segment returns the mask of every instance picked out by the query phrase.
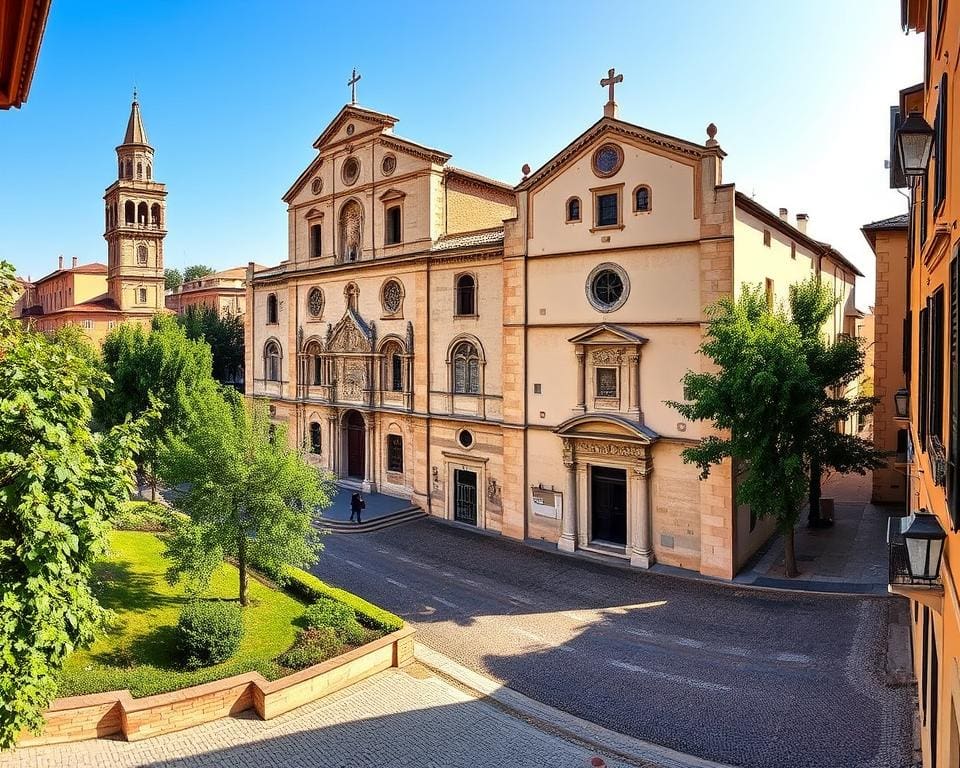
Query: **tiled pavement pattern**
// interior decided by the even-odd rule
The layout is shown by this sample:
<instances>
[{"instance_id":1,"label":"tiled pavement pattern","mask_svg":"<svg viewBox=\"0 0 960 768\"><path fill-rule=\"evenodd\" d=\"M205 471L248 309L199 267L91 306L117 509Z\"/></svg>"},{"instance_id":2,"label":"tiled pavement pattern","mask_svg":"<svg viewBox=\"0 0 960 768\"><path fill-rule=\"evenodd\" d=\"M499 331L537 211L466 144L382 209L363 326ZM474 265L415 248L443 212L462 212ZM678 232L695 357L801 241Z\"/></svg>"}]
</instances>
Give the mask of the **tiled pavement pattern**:
<instances>
[{"instance_id":1,"label":"tiled pavement pattern","mask_svg":"<svg viewBox=\"0 0 960 768\"><path fill-rule=\"evenodd\" d=\"M356 592L402 615L417 628L417 641L533 699L624 734L707 759L752 768L900 768L912 764L912 688L887 685L887 636L890 617L907 609L900 598L805 594L752 589L646 573L558 555L430 519L370 534L326 537L324 553L314 571L323 578Z\"/></svg>"},{"instance_id":2,"label":"tiled pavement pattern","mask_svg":"<svg viewBox=\"0 0 960 768\"><path fill-rule=\"evenodd\" d=\"M252 717L229 718L177 733L133 743L103 740L23 749L0 756L2 768L126 768L136 766L175 768L200 768L208 766L229 766L233 768L497 768L584 768L599 753L544 732L483 701L478 700L434 676L417 675L393 669L267 723ZM607 756L604 763L611 768L625 768L629 765L657 766L619 762Z\"/></svg>"}]
</instances>

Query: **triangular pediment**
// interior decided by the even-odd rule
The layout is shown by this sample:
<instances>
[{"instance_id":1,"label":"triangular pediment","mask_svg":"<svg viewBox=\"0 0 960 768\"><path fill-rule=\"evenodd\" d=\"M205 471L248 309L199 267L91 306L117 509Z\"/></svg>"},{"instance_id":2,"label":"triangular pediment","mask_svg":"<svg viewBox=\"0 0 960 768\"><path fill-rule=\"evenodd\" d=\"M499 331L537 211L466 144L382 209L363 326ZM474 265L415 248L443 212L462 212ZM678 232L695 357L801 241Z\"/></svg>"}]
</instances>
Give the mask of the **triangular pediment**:
<instances>
[{"instance_id":1,"label":"triangular pediment","mask_svg":"<svg viewBox=\"0 0 960 768\"><path fill-rule=\"evenodd\" d=\"M641 146L648 146L659 153L674 157L687 163L697 161L706 154L717 153L722 157L726 154L718 147L709 147L648 129L611 117L603 117L516 186L516 190L525 190L541 185L555 174L560 172L584 153L592 150L606 140L620 138Z\"/></svg>"},{"instance_id":2,"label":"triangular pediment","mask_svg":"<svg viewBox=\"0 0 960 768\"><path fill-rule=\"evenodd\" d=\"M569 339L571 343L589 345L626 344L635 345L642 345L646 343L647 339L620 326L609 323L601 323Z\"/></svg>"},{"instance_id":3,"label":"triangular pediment","mask_svg":"<svg viewBox=\"0 0 960 768\"><path fill-rule=\"evenodd\" d=\"M352 309L348 309L341 320L330 330L326 348L328 352L355 353L372 353L374 343L374 330Z\"/></svg>"},{"instance_id":4,"label":"triangular pediment","mask_svg":"<svg viewBox=\"0 0 960 768\"><path fill-rule=\"evenodd\" d=\"M314 148L320 150L325 146L361 136L374 131L380 132L391 129L398 119L390 115L361 107L354 104L349 104L344 106L313 144ZM353 125L353 130L348 134L348 125Z\"/></svg>"},{"instance_id":5,"label":"triangular pediment","mask_svg":"<svg viewBox=\"0 0 960 768\"><path fill-rule=\"evenodd\" d=\"M648 445L659 439L659 434L638 421L615 414L597 413L586 413L571 418L559 425L554 432L565 438L578 438L600 440L626 441Z\"/></svg>"}]
</instances>

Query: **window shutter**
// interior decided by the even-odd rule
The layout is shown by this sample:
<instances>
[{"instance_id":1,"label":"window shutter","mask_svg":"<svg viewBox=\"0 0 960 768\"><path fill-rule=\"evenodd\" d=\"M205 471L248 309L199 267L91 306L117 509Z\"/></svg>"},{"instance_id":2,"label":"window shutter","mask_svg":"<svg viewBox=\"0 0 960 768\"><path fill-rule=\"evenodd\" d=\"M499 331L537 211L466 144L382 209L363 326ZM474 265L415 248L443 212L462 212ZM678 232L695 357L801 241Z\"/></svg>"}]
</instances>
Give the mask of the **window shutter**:
<instances>
[{"instance_id":1,"label":"window shutter","mask_svg":"<svg viewBox=\"0 0 960 768\"><path fill-rule=\"evenodd\" d=\"M947 76L943 73L940 83L938 97L937 112L935 118L935 156L934 203L935 212L944 200L946 195L947 165L947 123L948 119L947 104Z\"/></svg>"},{"instance_id":2,"label":"window shutter","mask_svg":"<svg viewBox=\"0 0 960 768\"><path fill-rule=\"evenodd\" d=\"M929 399L928 395L929 363L929 299L928 306L921 310L919 321L919 357L918 366L919 370L918 393L918 434L921 450L926 452L926 444L928 421L928 411Z\"/></svg>"},{"instance_id":3,"label":"window shutter","mask_svg":"<svg viewBox=\"0 0 960 768\"><path fill-rule=\"evenodd\" d=\"M949 429L947 463L947 491L948 507L953 529L960 529L960 456L960 380L958 344L960 340L960 312L958 308L960 285L960 247L959 245L950 266L949 288L950 292L950 315L949 366L950 380Z\"/></svg>"},{"instance_id":4,"label":"window shutter","mask_svg":"<svg viewBox=\"0 0 960 768\"><path fill-rule=\"evenodd\" d=\"M931 298L930 302L931 308L930 327L931 368L929 376L930 392L930 422L928 426L929 433L942 440L944 435L943 428L943 410L946 372L944 360L944 292L941 286Z\"/></svg>"}]
</instances>

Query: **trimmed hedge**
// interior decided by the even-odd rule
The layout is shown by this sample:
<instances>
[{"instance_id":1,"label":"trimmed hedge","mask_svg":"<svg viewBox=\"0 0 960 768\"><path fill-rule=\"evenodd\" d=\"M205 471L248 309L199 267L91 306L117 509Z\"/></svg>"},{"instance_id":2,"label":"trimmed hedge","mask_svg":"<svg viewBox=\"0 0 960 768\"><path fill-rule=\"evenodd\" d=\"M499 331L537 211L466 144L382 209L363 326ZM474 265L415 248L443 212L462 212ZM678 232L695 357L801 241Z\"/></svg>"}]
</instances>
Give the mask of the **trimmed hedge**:
<instances>
[{"instance_id":1,"label":"trimmed hedge","mask_svg":"<svg viewBox=\"0 0 960 768\"><path fill-rule=\"evenodd\" d=\"M321 598L307 608L303 616L303 620L309 630L324 627L328 627L333 629L341 640L352 645L361 645L364 638L364 629L357 620L355 611L347 605L328 598Z\"/></svg>"},{"instance_id":2,"label":"trimmed hedge","mask_svg":"<svg viewBox=\"0 0 960 768\"><path fill-rule=\"evenodd\" d=\"M299 633L296 643L276 660L278 664L291 669L302 669L325 661L339 654L341 650L341 640L332 627L322 627L304 630Z\"/></svg>"},{"instance_id":3,"label":"trimmed hedge","mask_svg":"<svg viewBox=\"0 0 960 768\"><path fill-rule=\"evenodd\" d=\"M353 609L360 624L369 628L389 633L401 629L404 624L402 619L349 592L329 585L313 575L295 567L284 566L281 575L284 585L293 593L311 602L328 598L343 604Z\"/></svg>"},{"instance_id":4,"label":"trimmed hedge","mask_svg":"<svg viewBox=\"0 0 960 768\"><path fill-rule=\"evenodd\" d=\"M115 530L128 531L151 532L155 533L168 531L179 520L185 517L182 513L154 502L143 500L129 500L122 505L117 515L112 522Z\"/></svg>"},{"instance_id":5,"label":"trimmed hedge","mask_svg":"<svg viewBox=\"0 0 960 768\"><path fill-rule=\"evenodd\" d=\"M176 640L178 652L187 669L195 669L220 663L234 655L239 648L243 634L243 616L239 604L220 600L210 601L194 600L187 604L182 610L176 629Z\"/></svg>"}]
</instances>

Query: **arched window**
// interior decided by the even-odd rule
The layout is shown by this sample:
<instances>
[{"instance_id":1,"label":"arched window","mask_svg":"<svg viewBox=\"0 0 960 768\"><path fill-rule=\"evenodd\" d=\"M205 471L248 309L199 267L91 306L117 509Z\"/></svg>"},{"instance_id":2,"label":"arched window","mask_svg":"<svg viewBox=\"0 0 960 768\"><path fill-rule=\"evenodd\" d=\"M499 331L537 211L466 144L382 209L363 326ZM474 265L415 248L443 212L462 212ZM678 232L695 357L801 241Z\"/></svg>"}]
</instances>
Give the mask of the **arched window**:
<instances>
[{"instance_id":1,"label":"arched window","mask_svg":"<svg viewBox=\"0 0 960 768\"><path fill-rule=\"evenodd\" d=\"M138 288L138 302L142 304L147 304L147 288Z\"/></svg>"},{"instance_id":2,"label":"arched window","mask_svg":"<svg viewBox=\"0 0 960 768\"><path fill-rule=\"evenodd\" d=\"M127 160L125 164L125 177L128 179L132 179L132 161Z\"/></svg>"},{"instance_id":3,"label":"arched window","mask_svg":"<svg viewBox=\"0 0 960 768\"><path fill-rule=\"evenodd\" d=\"M634 212L647 212L651 210L651 191L649 187L645 185L640 185L634 192Z\"/></svg>"},{"instance_id":4,"label":"arched window","mask_svg":"<svg viewBox=\"0 0 960 768\"><path fill-rule=\"evenodd\" d=\"M162 223L161 218L161 208L159 203L154 203L151 207L151 223L155 226L159 227Z\"/></svg>"},{"instance_id":5,"label":"arched window","mask_svg":"<svg viewBox=\"0 0 960 768\"><path fill-rule=\"evenodd\" d=\"M137 178L138 180L143 178L143 170L142 163L137 163Z\"/></svg>"},{"instance_id":6,"label":"arched window","mask_svg":"<svg viewBox=\"0 0 960 768\"><path fill-rule=\"evenodd\" d=\"M125 202L125 221L127 224L131 224L135 223L136 217L136 204L132 201L129 200Z\"/></svg>"},{"instance_id":7,"label":"arched window","mask_svg":"<svg viewBox=\"0 0 960 768\"><path fill-rule=\"evenodd\" d=\"M386 214L386 228L385 245L399 244L402 240L401 217L401 208L398 204L387 209Z\"/></svg>"},{"instance_id":8,"label":"arched window","mask_svg":"<svg viewBox=\"0 0 960 768\"><path fill-rule=\"evenodd\" d=\"M149 164L147 164L146 169L146 178L149 182L152 178L152 166Z\"/></svg>"},{"instance_id":9,"label":"arched window","mask_svg":"<svg viewBox=\"0 0 960 768\"><path fill-rule=\"evenodd\" d=\"M314 454L321 454L321 425L317 422L310 422L310 452Z\"/></svg>"},{"instance_id":10,"label":"arched window","mask_svg":"<svg viewBox=\"0 0 960 768\"><path fill-rule=\"evenodd\" d=\"M399 343L393 342L384 345L383 351L384 359L384 378L383 387L385 391L402 392L404 388L403 373L403 364L402 349Z\"/></svg>"},{"instance_id":11,"label":"arched window","mask_svg":"<svg viewBox=\"0 0 960 768\"><path fill-rule=\"evenodd\" d=\"M572 197L567 201L566 208L566 222L577 222L581 221L581 200L577 197Z\"/></svg>"},{"instance_id":12,"label":"arched window","mask_svg":"<svg viewBox=\"0 0 960 768\"><path fill-rule=\"evenodd\" d=\"M458 343L453 353L453 388L455 393L466 394L480 394L480 358L476 347L469 340Z\"/></svg>"},{"instance_id":13,"label":"arched window","mask_svg":"<svg viewBox=\"0 0 960 768\"><path fill-rule=\"evenodd\" d=\"M457 279L456 286L456 314L469 316L476 314L476 284L472 275L468 274L464 274Z\"/></svg>"},{"instance_id":14,"label":"arched window","mask_svg":"<svg viewBox=\"0 0 960 768\"><path fill-rule=\"evenodd\" d=\"M148 224L148 206L146 202L142 202L138 204L137 213L137 223L144 226Z\"/></svg>"},{"instance_id":15,"label":"arched window","mask_svg":"<svg viewBox=\"0 0 960 768\"><path fill-rule=\"evenodd\" d=\"M321 355L321 349L318 343L310 343L307 348L306 353L308 357L308 373L310 384L316 386L323 384L323 365L324 361Z\"/></svg>"},{"instance_id":16,"label":"arched window","mask_svg":"<svg viewBox=\"0 0 960 768\"><path fill-rule=\"evenodd\" d=\"M281 360L281 353L279 345L272 340L267 342L264 348L264 367L265 379L269 381L280 382Z\"/></svg>"},{"instance_id":17,"label":"arched window","mask_svg":"<svg viewBox=\"0 0 960 768\"><path fill-rule=\"evenodd\" d=\"M148 250L146 245L138 245L137 248L137 264L140 266L146 266L148 263Z\"/></svg>"},{"instance_id":18,"label":"arched window","mask_svg":"<svg viewBox=\"0 0 960 768\"><path fill-rule=\"evenodd\" d=\"M266 320L267 324L278 324L278 304L276 294L270 294L267 298L267 316Z\"/></svg>"}]
</instances>

